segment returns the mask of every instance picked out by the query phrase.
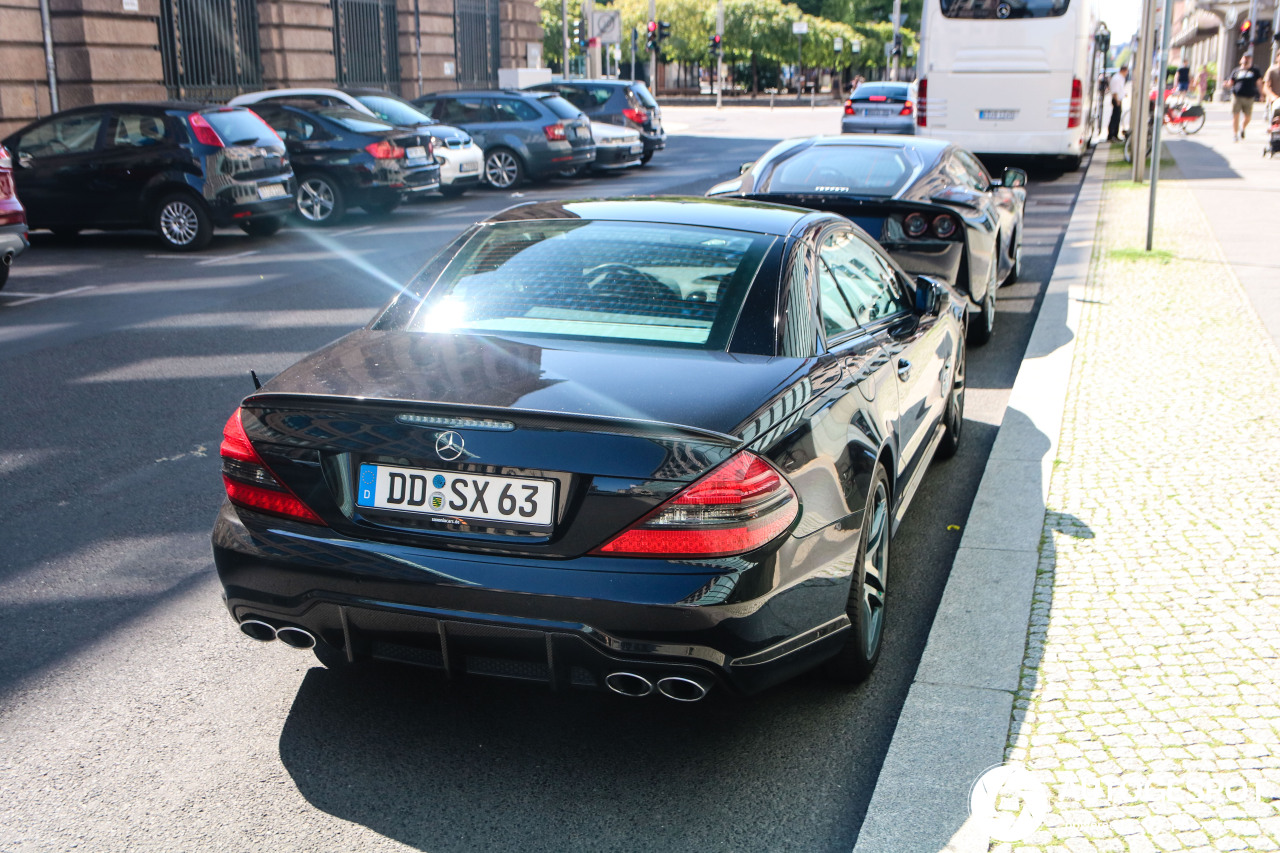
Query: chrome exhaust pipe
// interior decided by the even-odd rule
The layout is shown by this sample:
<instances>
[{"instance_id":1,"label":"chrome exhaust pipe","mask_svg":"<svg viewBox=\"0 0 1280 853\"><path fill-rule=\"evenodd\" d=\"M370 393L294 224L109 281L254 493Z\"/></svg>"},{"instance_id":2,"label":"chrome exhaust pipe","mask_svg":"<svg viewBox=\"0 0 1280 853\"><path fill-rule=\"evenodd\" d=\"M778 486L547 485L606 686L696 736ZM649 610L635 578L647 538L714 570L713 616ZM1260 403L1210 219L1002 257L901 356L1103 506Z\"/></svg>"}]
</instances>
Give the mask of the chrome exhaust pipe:
<instances>
[{"instance_id":1,"label":"chrome exhaust pipe","mask_svg":"<svg viewBox=\"0 0 1280 853\"><path fill-rule=\"evenodd\" d=\"M641 697L649 695L653 690L653 684L643 676L627 672L615 672L606 676L605 681L606 687L616 693L630 697Z\"/></svg>"},{"instance_id":2,"label":"chrome exhaust pipe","mask_svg":"<svg viewBox=\"0 0 1280 853\"><path fill-rule=\"evenodd\" d=\"M704 698L709 691L709 687L698 681L686 677L673 676L660 679L656 685L659 692L664 696L675 701L686 702L695 702Z\"/></svg>"},{"instance_id":3,"label":"chrome exhaust pipe","mask_svg":"<svg viewBox=\"0 0 1280 853\"><path fill-rule=\"evenodd\" d=\"M263 642L268 642L276 639L277 633L275 628L268 623L258 620L248 619L241 622L239 626L241 631L251 638Z\"/></svg>"},{"instance_id":4,"label":"chrome exhaust pipe","mask_svg":"<svg viewBox=\"0 0 1280 853\"><path fill-rule=\"evenodd\" d=\"M7 267L11 266L14 256L14 252L6 252L1 259L0 257L0 262L3 266Z\"/></svg>"},{"instance_id":5,"label":"chrome exhaust pipe","mask_svg":"<svg viewBox=\"0 0 1280 853\"><path fill-rule=\"evenodd\" d=\"M293 648L306 650L311 649L316 645L316 639L310 632L295 626L285 626L276 630L275 635L278 640Z\"/></svg>"}]
</instances>

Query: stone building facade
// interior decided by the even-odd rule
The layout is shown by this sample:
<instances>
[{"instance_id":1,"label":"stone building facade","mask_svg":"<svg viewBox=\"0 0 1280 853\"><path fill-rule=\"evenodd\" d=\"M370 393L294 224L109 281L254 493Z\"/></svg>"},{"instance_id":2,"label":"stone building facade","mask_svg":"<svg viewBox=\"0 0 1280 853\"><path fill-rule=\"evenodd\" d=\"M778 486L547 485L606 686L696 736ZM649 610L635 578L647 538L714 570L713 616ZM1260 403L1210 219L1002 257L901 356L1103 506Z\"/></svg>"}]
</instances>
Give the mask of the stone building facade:
<instances>
[{"instance_id":1,"label":"stone building facade","mask_svg":"<svg viewBox=\"0 0 1280 853\"><path fill-rule=\"evenodd\" d=\"M475 86L497 87L497 68L521 68L543 40L536 0L46 0L49 28L44 27L40 0L0 0L0 137L52 111L45 35L51 44L59 109L112 101L176 98L220 101L240 91L262 88L343 84L380 86L410 97L426 92Z\"/></svg>"}]
</instances>

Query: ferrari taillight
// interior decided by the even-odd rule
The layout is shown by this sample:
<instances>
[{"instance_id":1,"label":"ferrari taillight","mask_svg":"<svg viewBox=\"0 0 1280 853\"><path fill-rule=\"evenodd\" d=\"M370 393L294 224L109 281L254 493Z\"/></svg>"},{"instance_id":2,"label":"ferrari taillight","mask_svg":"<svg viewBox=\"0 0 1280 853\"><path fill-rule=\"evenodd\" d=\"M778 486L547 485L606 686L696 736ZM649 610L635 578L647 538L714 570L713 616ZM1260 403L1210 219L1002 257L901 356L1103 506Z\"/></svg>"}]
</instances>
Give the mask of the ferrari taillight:
<instances>
[{"instance_id":1,"label":"ferrari taillight","mask_svg":"<svg viewBox=\"0 0 1280 853\"><path fill-rule=\"evenodd\" d=\"M798 515L798 497L786 478L763 458L748 451L741 451L708 474L679 492L648 516L598 548L594 553L605 555L673 558L686 557L717 557L744 554L764 546L786 531Z\"/></svg>"},{"instance_id":2,"label":"ferrari taillight","mask_svg":"<svg viewBox=\"0 0 1280 853\"><path fill-rule=\"evenodd\" d=\"M220 451L224 484L228 498L234 504L262 512L317 524L324 524L317 514L299 499L275 477L252 446L243 427L241 409L236 409L225 424Z\"/></svg>"}]
</instances>

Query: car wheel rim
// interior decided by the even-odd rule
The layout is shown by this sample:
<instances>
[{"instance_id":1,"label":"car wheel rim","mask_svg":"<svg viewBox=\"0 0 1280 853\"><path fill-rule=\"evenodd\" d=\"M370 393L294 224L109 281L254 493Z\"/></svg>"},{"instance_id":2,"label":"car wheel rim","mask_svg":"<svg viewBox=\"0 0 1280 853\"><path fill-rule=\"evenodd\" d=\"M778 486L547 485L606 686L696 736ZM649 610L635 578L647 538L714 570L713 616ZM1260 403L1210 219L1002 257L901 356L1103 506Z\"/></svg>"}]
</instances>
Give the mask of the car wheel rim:
<instances>
[{"instance_id":1,"label":"car wheel rim","mask_svg":"<svg viewBox=\"0 0 1280 853\"><path fill-rule=\"evenodd\" d=\"M318 222L325 220L332 214L335 204L333 189L326 182L319 180L309 180L303 182L300 187L297 205L300 214L309 221Z\"/></svg>"},{"instance_id":2,"label":"car wheel rim","mask_svg":"<svg viewBox=\"0 0 1280 853\"><path fill-rule=\"evenodd\" d=\"M889 557L889 516L887 488L881 480L876 485L872 500L872 509L864 554L862 596L859 602L865 653L868 660L875 655L882 635Z\"/></svg>"},{"instance_id":3,"label":"car wheel rim","mask_svg":"<svg viewBox=\"0 0 1280 853\"><path fill-rule=\"evenodd\" d=\"M197 212L188 202L175 200L165 205L160 216L160 228L166 240L172 244L181 246L189 244L196 238L199 228L199 218Z\"/></svg>"},{"instance_id":4,"label":"car wheel rim","mask_svg":"<svg viewBox=\"0 0 1280 853\"><path fill-rule=\"evenodd\" d=\"M1020 242L1015 246L1014 257L1014 271L1015 277L1020 277L1022 272L1022 247Z\"/></svg>"},{"instance_id":5,"label":"car wheel rim","mask_svg":"<svg viewBox=\"0 0 1280 853\"><path fill-rule=\"evenodd\" d=\"M507 188L514 183L518 168L513 156L502 151L489 156L486 166L486 177L490 184L499 188Z\"/></svg>"},{"instance_id":6,"label":"car wheel rim","mask_svg":"<svg viewBox=\"0 0 1280 853\"><path fill-rule=\"evenodd\" d=\"M960 354L954 376L952 377L953 389L951 394L946 427L951 433L953 446L959 442L963 420L965 385L965 357L963 349Z\"/></svg>"}]
</instances>

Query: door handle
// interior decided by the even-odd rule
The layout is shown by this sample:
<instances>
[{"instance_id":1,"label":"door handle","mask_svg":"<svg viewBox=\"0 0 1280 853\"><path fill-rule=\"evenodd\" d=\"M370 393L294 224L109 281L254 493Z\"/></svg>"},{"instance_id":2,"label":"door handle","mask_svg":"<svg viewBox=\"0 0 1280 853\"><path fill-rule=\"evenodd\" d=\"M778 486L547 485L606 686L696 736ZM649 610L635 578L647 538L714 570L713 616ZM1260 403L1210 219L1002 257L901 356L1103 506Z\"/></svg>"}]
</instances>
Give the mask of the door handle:
<instances>
[{"instance_id":1,"label":"door handle","mask_svg":"<svg viewBox=\"0 0 1280 853\"><path fill-rule=\"evenodd\" d=\"M909 378L911 370L911 364L906 358L900 358L897 363L897 373L900 380L905 381Z\"/></svg>"}]
</instances>

